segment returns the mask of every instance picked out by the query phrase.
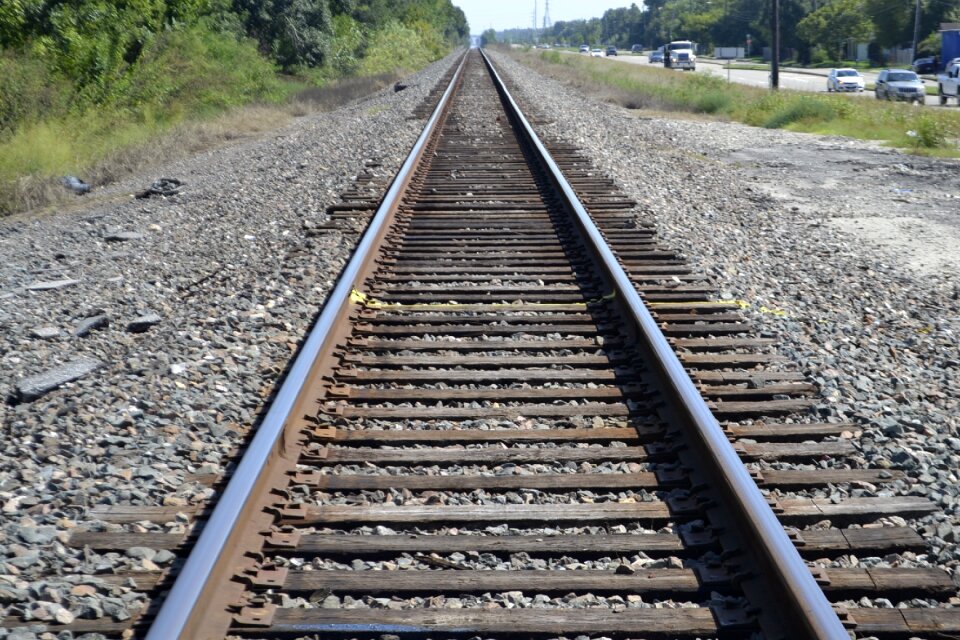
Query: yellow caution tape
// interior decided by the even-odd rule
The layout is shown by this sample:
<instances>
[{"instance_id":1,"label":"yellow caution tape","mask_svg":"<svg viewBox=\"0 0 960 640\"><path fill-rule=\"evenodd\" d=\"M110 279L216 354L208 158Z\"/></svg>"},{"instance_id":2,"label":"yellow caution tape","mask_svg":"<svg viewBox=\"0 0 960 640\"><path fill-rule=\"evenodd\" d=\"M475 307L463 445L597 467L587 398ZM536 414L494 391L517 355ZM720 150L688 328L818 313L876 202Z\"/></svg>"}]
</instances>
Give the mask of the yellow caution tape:
<instances>
[{"instance_id":1,"label":"yellow caution tape","mask_svg":"<svg viewBox=\"0 0 960 640\"><path fill-rule=\"evenodd\" d=\"M539 309L556 308L573 306L585 308L590 304L612 299L616 297L615 291L601 297L584 302L556 303L543 303L518 301L512 302L494 303L472 302L468 303L450 302L422 303L388 303L374 299L353 287L350 296L350 302L372 309L380 309L431 310L455 310L470 305L481 305L494 308L516 308L521 307ZM749 302L741 300L703 301L689 301L682 301L646 302L647 306L652 307L672 305L723 306L733 304L744 310L753 307ZM758 312L787 318L787 313L780 309L761 306Z\"/></svg>"},{"instance_id":2,"label":"yellow caution tape","mask_svg":"<svg viewBox=\"0 0 960 640\"><path fill-rule=\"evenodd\" d=\"M556 308L572 306L583 307L605 300L610 300L617 296L615 292L584 302L556 303L547 303L525 302L521 301L498 303L471 302L467 303L452 302L422 303L388 303L371 298L353 287L350 297L350 302L374 309L436 310L456 310L464 306L473 305L481 305L496 308L510 308L525 307L534 308Z\"/></svg>"}]
</instances>

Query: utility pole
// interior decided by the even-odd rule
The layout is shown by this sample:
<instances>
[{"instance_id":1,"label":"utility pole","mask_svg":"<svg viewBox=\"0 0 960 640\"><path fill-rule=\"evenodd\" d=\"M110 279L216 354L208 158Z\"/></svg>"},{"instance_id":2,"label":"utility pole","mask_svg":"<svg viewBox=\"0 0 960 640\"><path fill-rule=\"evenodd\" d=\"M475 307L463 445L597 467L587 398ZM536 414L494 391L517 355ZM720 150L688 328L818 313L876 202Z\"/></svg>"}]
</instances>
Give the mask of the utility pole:
<instances>
[{"instance_id":1,"label":"utility pole","mask_svg":"<svg viewBox=\"0 0 960 640\"><path fill-rule=\"evenodd\" d=\"M543 30L545 34L552 27L552 22L550 16L549 4L549 0L545 0L545 7L543 17Z\"/></svg>"},{"instance_id":2,"label":"utility pole","mask_svg":"<svg viewBox=\"0 0 960 640\"><path fill-rule=\"evenodd\" d=\"M538 40L537 33L538 26L537 13L537 0L534 0L533 19L533 33L532 35L533 43L537 45Z\"/></svg>"},{"instance_id":3,"label":"utility pole","mask_svg":"<svg viewBox=\"0 0 960 640\"><path fill-rule=\"evenodd\" d=\"M921 0L916 0L915 15L915 20L913 37L912 48L912 59L917 59L917 49L919 40L921 12Z\"/></svg>"},{"instance_id":4,"label":"utility pole","mask_svg":"<svg viewBox=\"0 0 960 640\"><path fill-rule=\"evenodd\" d=\"M771 69L770 84L772 90L779 90L779 68L780 46L780 0L772 0L773 5L772 9L772 36Z\"/></svg>"}]
</instances>

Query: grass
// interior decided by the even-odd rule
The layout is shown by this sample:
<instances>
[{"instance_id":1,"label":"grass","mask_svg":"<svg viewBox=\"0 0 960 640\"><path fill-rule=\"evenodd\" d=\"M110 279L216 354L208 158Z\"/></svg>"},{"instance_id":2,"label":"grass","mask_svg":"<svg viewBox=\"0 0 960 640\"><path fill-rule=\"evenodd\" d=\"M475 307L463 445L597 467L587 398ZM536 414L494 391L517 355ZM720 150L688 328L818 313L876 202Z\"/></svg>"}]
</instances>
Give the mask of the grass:
<instances>
[{"instance_id":1,"label":"grass","mask_svg":"<svg viewBox=\"0 0 960 640\"><path fill-rule=\"evenodd\" d=\"M952 110L915 107L907 104L856 98L840 95L785 91L773 92L763 89L728 83L721 77L702 74L689 74L638 65L612 65L603 60L551 52L514 52L510 54L537 71L605 100L628 108L662 112L686 112L716 119L737 121L754 126L842 136L860 139L877 140L912 153L949 157L960 157L956 142L960 134L960 114Z\"/></svg>"},{"instance_id":2,"label":"grass","mask_svg":"<svg viewBox=\"0 0 960 640\"><path fill-rule=\"evenodd\" d=\"M253 43L197 30L172 31L159 41L128 74L105 102L83 103L64 78L59 78L33 60L0 50L0 216L62 204L75 197L60 185L62 175L75 175L97 187L158 164L278 127L301 115L336 108L391 84L405 73L421 68L446 52L444 42L399 24L390 24L370 40L367 57L360 59L347 70L309 70L296 77L278 75L276 68L258 53ZM338 73L351 73L352 77L338 77Z\"/></svg>"}]
</instances>

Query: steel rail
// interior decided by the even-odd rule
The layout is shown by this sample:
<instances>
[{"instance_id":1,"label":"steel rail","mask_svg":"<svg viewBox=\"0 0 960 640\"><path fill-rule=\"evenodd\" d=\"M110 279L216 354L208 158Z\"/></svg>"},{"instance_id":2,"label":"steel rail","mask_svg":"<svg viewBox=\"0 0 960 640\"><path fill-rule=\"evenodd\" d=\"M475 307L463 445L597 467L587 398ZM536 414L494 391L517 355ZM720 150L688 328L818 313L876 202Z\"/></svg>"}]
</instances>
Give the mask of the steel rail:
<instances>
[{"instance_id":1,"label":"steel rail","mask_svg":"<svg viewBox=\"0 0 960 640\"><path fill-rule=\"evenodd\" d=\"M419 163L422 154L442 117L464 68L466 60L465 55L452 79L377 210L348 263L341 273L336 286L327 298L322 310L248 448L229 482L147 633L146 640L170 640L181 637L195 611L197 601L207 585L264 467L277 447L297 400L318 356L326 346L327 338L346 305L371 252L397 207L409 180Z\"/></svg>"},{"instance_id":2,"label":"steel rail","mask_svg":"<svg viewBox=\"0 0 960 640\"><path fill-rule=\"evenodd\" d=\"M715 467L715 473L722 483L728 498L741 514L754 543L754 549L774 573L774 585L784 597L785 613L803 628L791 631L791 637L815 638L821 640L848 640L850 636L775 515L666 339L627 275L583 205L513 98L485 52L480 50L498 89L537 155L573 212L587 239L613 283L617 297L628 310L653 354L679 410L690 423Z\"/></svg>"}]
</instances>

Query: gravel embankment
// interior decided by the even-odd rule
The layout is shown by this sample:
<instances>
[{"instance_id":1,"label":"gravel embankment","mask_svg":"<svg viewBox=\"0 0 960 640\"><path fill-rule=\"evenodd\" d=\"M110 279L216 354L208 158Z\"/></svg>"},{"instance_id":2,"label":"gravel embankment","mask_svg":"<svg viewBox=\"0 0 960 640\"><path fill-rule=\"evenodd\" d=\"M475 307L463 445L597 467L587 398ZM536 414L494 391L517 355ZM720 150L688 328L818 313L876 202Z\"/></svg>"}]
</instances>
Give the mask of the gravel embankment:
<instances>
[{"instance_id":1,"label":"gravel embankment","mask_svg":"<svg viewBox=\"0 0 960 640\"><path fill-rule=\"evenodd\" d=\"M170 552L141 549L127 555L87 553L64 545L74 528L90 525L89 507L115 504L185 506L202 504L213 492L194 477L220 474L254 420L351 252L354 237L332 232L309 238L304 229L324 221L326 207L335 203L370 159L383 164L374 171L390 176L397 170L424 123L406 119L453 62L451 57L404 81L410 87L396 94L392 87L333 112L307 116L265 136L185 160L114 186L77 210L41 217L22 216L0 221L0 392L0 419L4 436L0 449L0 616L66 622L76 617L125 619L140 600L128 587L111 587L85 576L123 570L156 570L172 560ZM185 182L178 196L136 200L128 195L146 188L161 175ZM165 530L182 531L185 523L173 522Z\"/></svg>"},{"instance_id":2,"label":"gravel embankment","mask_svg":"<svg viewBox=\"0 0 960 640\"><path fill-rule=\"evenodd\" d=\"M646 117L597 100L531 71L506 56L494 54L495 60L520 89L521 104L549 115L550 123L539 125L540 135L574 142L637 201L641 216L656 223L665 244L682 249L693 263L714 278L721 296L749 302L746 312L760 333L781 338L777 348L822 387L822 398L808 419L857 423L861 428L859 465L905 469L910 479L882 488L867 485L834 487L821 493L838 499L847 496L924 495L936 502L943 512L913 524L930 543L931 555L884 557L894 565L936 563L957 576L960 569L960 488L956 471L960 462L960 352L960 285L957 281L960 247L943 240L960 235L955 199L960 183L957 161L914 157L867 142L754 128L735 124ZM893 234L885 243L870 232L878 226ZM940 268L930 269L932 257Z\"/></svg>"}]
</instances>

